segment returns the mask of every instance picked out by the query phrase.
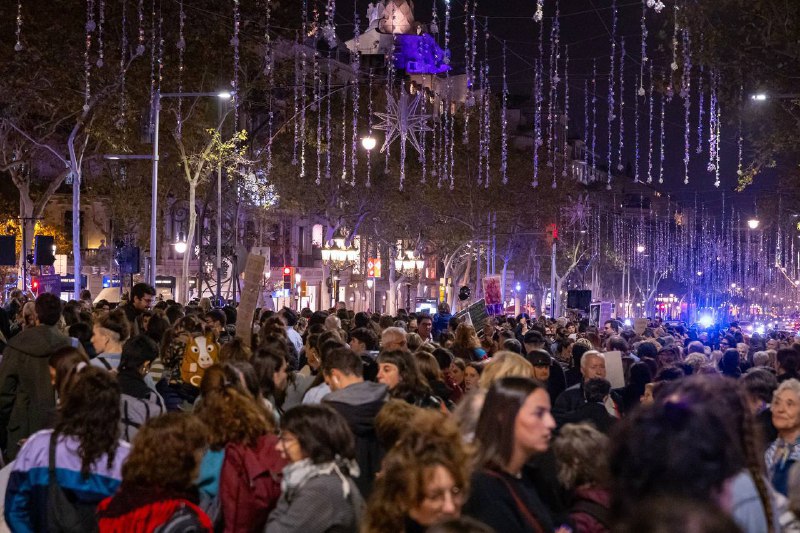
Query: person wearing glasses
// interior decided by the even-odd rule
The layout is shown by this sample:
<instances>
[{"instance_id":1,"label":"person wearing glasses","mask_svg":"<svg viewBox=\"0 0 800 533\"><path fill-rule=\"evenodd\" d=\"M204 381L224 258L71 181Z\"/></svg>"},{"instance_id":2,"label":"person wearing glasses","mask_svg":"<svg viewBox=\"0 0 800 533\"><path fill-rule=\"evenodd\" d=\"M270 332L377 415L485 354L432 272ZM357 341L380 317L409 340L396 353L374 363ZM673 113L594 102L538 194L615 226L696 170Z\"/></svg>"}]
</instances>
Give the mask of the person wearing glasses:
<instances>
[{"instance_id":1,"label":"person wearing glasses","mask_svg":"<svg viewBox=\"0 0 800 533\"><path fill-rule=\"evenodd\" d=\"M351 475L358 474L358 467L355 461L355 448L353 435L344 418L331 407L324 405L301 405L287 411L283 419L276 449L289 464L283 469L282 493L276 508L270 515L264 533L286 533L293 532L312 533L332 531L358 533L364 501Z\"/></svg>"}]
</instances>

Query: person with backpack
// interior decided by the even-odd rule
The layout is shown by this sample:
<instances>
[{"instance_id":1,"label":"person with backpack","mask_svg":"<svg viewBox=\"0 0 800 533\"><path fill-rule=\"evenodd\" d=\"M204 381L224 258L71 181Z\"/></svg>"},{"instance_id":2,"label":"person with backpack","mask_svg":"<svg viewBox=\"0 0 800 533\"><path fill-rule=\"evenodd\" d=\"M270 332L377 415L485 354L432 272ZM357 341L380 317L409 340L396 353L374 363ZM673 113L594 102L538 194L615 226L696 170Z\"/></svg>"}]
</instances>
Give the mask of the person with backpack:
<instances>
[{"instance_id":1,"label":"person with backpack","mask_svg":"<svg viewBox=\"0 0 800 533\"><path fill-rule=\"evenodd\" d=\"M130 336L131 326L123 310L118 309L101 318L93 325L93 334L91 340L93 347L98 355L90 362L95 366L111 371L116 370L119 365L123 345Z\"/></svg>"},{"instance_id":2,"label":"person with backpack","mask_svg":"<svg viewBox=\"0 0 800 533\"><path fill-rule=\"evenodd\" d=\"M57 531L67 533L91 532L97 529L95 510L99 502L116 492L122 479L122 466L130 452L130 445L119 439L120 391L116 379L107 372L84 363L78 371L78 377L63 397L55 429L40 430L27 440L17 456L10 475L6 492L4 514L6 522L12 531ZM165 461L161 460L153 466L163 470Z\"/></svg>"},{"instance_id":3,"label":"person with backpack","mask_svg":"<svg viewBox=\"0 0 800 533\"><path fill-rule=\"evenodd\" d=\"M146 335L142 334L131 338L123 345L118 370L118 380L121 391L121 417L120 421L121 439L131 443L139 428L151 419L163 415L166 411L166 405L161 397L145 380L151 363L159 354L158 345Z\"/></svg>"},{"instance_id":4,"label":"person with backpack","mask_svg":"<svg viewBox=\"0 0 800 533\"><path fill-rule=\"evenodd\" d=\"M182 412L174 412L151 420L141 428L134 439L133 448L129 457L122 468L122 482L119 492L101 502L97 509L99 532L104 533L136 531L140 532L181 533L186 532L209 533L213 531L211 520L198 505L198 495L194 482L207 441L206 427L193 415Z\"/></svg>"},{"instance_id":5,"label":"person with backpack","mask_svg":"<svg viewBox=\"0 0 800 533\"><path fill-rule=\"evenodd\" d=\"M262 532L269 515L276 506L281 493L281 472L286 463L277 450L278 439L274 433L275 427L269 412L245 388L232 365L213 365L205 374L201 387L202 394L194 412L207 427L209 434L209 450L204 457L200 473L201 497L206 496L202 504L216 526L227 532ZM214 469L218 471L218 487L213 485Z\"/></svg>"}]
</instances>

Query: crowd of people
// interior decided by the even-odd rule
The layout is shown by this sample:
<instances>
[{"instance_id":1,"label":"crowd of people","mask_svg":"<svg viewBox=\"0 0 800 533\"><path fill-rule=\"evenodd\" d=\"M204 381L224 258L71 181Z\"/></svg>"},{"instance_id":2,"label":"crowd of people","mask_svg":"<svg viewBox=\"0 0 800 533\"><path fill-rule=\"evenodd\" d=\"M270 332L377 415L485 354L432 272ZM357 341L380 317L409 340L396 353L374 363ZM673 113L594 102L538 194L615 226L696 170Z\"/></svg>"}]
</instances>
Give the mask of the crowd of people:
<instances>
[{"instance_id":1,"label":"crowd of people","mask_svg":"<svg viewBox=\"0 0 800 533\"><path fill-rule=\"evenodd\" d=\"M0 446L5 464L0 473L5 530L63 532L391 532L723 532L770 533L800 531L800 366L800 340L785 334L745 335L735 322L723 330L703 331L653 320L639 333L613 319L599 325L568 318L490 317L476 328L441 304L434 315L399 310L395 316L352 312L341 303L328 311L257 310L253 321L239 319L235 305L214 309L207 298L186 305L156 300L153 287L137 283L120 305L92 301L89 293L66 303L47 293L30 300L15 290L0 311ZM619 352L625 381L613 388L606 375L606 354Z\"/></svg>"}]
</instances>

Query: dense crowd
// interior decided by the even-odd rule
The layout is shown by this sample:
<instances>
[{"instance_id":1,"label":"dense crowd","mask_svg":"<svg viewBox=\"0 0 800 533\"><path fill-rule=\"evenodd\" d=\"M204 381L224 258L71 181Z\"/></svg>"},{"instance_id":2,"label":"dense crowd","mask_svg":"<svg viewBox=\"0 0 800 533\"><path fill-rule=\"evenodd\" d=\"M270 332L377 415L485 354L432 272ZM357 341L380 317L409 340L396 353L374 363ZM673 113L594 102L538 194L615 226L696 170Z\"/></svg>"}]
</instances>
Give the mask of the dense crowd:
<instances>
[{"instance_id":1,"label":"dense crowd","mask_svg":"<svg viewBox=\"0 0 800 533\"><path fill-rule=\"evenodd\" d=\"M0 471L6 531L112 532L245 531L270 532L607 532L800 532L800 342L788 334L746 335L733 323L725 329L703 331L653 320L639 333L611 319L598 327L576 318L493 317L476 329L441 304L434 316L399 310L395 316L351 312L342 303L327 311L259 310L242 324L233 305L214 309L207 298L185 305L156 299L153 287L137 283L120 305L92 301L88 293L66 304L48 293L32 300L14 290L0 311L0 442L6 466ZM606 379L606 357L620 353L625 383L615 387Z\"/></svg>"}]
</instances>

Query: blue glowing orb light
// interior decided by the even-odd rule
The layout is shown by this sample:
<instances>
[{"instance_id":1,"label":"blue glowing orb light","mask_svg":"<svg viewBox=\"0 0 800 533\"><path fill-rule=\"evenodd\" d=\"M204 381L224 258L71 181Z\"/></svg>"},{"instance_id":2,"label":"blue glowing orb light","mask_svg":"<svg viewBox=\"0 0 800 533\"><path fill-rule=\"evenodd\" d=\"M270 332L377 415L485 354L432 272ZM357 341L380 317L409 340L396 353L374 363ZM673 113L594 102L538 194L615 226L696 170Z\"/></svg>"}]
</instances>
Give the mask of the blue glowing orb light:
<instances>
[{"instance_id":1,"label":"blue glowing orb light","mask_svg":"<svg viewBox=\"0 0 800 533\"><path fill-rule=\"evenodd\" d=\"M712 316L708 315L704 315L699 318L699 323L702 327L707 328L708 328L714 325L714 320Z\"/></svg>"},{"instance_id":2,"label":"blue glowing orb light","mask_svg":"<svg viewBox=\"0 0 800 533\"><path fill-rule=\"evenodd\" d=\"M434 38L429 34L416 35L398 34L395 39L394 64L396 68L404 70L409 74L441 74L450 70L449 62L450 54L449 50L444 50L438 46Z\"/></svg>"}]
</instances>

